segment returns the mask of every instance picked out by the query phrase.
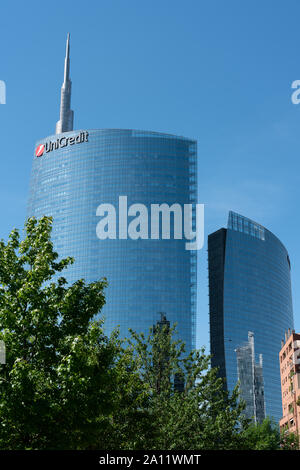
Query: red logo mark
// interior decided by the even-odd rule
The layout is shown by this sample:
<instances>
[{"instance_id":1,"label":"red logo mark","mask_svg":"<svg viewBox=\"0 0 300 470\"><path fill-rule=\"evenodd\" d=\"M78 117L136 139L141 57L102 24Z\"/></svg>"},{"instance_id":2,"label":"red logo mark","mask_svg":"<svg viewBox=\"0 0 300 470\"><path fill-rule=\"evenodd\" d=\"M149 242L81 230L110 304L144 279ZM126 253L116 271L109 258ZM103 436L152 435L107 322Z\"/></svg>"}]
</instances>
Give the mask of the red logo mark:
<instances>
[{"instance_id":1,"label":"red logo mark","mask_svg":"<svg viewBox=\"0 0 300 470\"><path fill-rule=\"evenodd\" d=\"M36 157L41 157L43 155L45 147L44 144L39 145L36 149L36 152L35 153Z\"/></svg>"}]
</instances>

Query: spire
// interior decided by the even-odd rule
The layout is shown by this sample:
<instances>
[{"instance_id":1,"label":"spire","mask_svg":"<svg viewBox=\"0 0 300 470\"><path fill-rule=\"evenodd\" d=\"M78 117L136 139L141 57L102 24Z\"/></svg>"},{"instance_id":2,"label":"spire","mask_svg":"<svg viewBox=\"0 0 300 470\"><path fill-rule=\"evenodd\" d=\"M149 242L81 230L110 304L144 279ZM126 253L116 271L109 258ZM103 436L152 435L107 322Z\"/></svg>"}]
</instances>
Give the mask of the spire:
<instances>
[{"instance_id":1,"label":"spire","mask_svg":"<svg viewBox=\"0 0 300 470\"><path fill-rule=\"evenodd\" d=\"M66 49L66 53L64 69L64 83L69 80L69 76L70 60L69 56L70 46L70 35L68 32L67 38Z\"/></svg>"},{"instance_id":2,"label":"spire","mask_svg":"<svg viewBox=\"0 0 300 470\"><path fill-rule=\"evenodd\" d=\"M61 91L60 115L60 119L56 125L56 134L67 132L73 130L73 111L70 109L71 105L71 81L69 77L70 65L70 57L69 59L70 51L70 35L69 32L67 36L66 49L66 53L64 67L64 79Z\"/></svg>"}]
</instances>

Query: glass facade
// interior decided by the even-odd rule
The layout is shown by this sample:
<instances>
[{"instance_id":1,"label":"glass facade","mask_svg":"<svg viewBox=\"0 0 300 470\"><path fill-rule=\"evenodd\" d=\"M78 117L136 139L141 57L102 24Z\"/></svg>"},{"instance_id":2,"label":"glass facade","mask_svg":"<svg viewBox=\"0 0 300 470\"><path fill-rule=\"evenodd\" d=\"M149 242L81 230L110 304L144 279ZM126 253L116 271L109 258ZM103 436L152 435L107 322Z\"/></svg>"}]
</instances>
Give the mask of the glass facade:
<instances>
[{"instance_id":1,"label":"glass facade","mask_svg":"<svg viewBox=\"0 0 300 470\"><path fill-rule=\"evenodd\" d=\"M196 172L197 158L196 141L160 133L130 130L78 130L48 137L38 142L33 162L27 215L39 218L43 215L54 216L53 237L54 246L61 257L74 256L75 264L68 269L66 277L71 282L84 277L88 283L106 276L109 286L106 291L106 304L103 311L107 333L119 325L121 336L128 336L128 327L138 331L147 331L160 317L160 312L164 312L170 322L177 322L177 330L189 349L195 346L196 273L196 252L185 249L185 239L126 239L99 239L96 234L96 227L100 219L95 213L99 204L112 204L118 212L119 196L127 196L128 207L134 203L144 204L150 211L150 204L195 204L197 200ZM118 234L118 214L116 220Z\"/></svg>"},{"instance_id":2,"label":"glass facade","mask_svg":"<svg viewBox=\"0 0 300 470\"><path fill-rule=\"evenodd\" d=\"M261 353L259 356L259 362L255 364L255 359L254 336L252 332L248 332L248 342L244 344L236 349L237 365L238 377L240 392L240 397L245 401L246 405L244 412L245 416L249 419L253 418L255 423L261 423L265 418L264 384L263 379L263 359Z\"/></svg>"},{"instance_id":3,"label":"glass facade","mask_svg":"<svg viewBox=\"0 0 300 470\"><path fill-rule=\"evenodd\" d=\"M210 324L210 337L212 360L212 365L219 367L221 376L226 377L227 387L231 391L238 381L236 349L247 341L249 330L255 335L255 353L263 355L263 376L265 396L266 414L279 421L281 414L281 397L280 374L278 356L285 331L289 328L293 329L293 316L289 257L286 249L277 237L260 225L240 215L230 212L227 230L223 228L208 236L209 270ZM254 362L259 362L257 356Z\"/></svg>"}]
</instances>

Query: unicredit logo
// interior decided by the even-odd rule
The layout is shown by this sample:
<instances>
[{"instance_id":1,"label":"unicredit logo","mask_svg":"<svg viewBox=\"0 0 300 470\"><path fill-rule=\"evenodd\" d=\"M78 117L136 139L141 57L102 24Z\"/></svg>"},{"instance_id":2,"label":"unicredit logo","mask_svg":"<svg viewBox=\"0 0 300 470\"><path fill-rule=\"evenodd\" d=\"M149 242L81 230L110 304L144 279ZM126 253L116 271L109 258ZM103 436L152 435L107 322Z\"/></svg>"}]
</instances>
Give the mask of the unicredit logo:
<instances>
[{"instance_id":1,"label":"unicredit logo","mask_svg":"<svg viewBox=\"0 0 300 470\"><path fill-rule=\"evenodd\" d=\"M44 153L44 152L48 153L54 150L55 150L66 147L70 145L79 144L84 142L88 142L88 138L89 134L87 131L83 131L78 134L79 135L69 137L65 137L65 136L59 138L55 141L49 141L44 144L40 144L36 149L35 153L36 157L41 157Z\"/></svg>"},{"instance_id":2,"label":"unicredit logo","mask_svg":"<svg viewBox=\"0 0 300 470\"><path fill-rule=\"evenodd\" d=\"M42 144L40 145L36 148L36 152L35 153L36 157L41 157L43 154L45 149L45 145Z\"/></svg>"}]
</instances>

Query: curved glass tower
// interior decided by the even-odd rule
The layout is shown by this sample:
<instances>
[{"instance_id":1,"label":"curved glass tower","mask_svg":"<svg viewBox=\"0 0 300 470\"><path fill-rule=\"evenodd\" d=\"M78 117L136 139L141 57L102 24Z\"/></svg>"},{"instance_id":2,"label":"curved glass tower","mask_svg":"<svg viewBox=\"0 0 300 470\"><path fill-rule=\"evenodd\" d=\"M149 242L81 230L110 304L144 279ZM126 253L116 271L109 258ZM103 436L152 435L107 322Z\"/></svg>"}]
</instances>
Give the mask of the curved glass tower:
<instances>
[{"instance_id":1,"label":"curved glass tower","mask_svg":"<svg viewBox=\"0 0 300 470\"><path fill-rule=\"evenodd\" d=\"M188 349L194 346L196 295L196 253L185 249L186 239L121 239L98 239L96 229L100 219L96 212L99 204L112 204L116 209L116 232L119 228L119 196L127 196L128 207L134 204L143 204L149 209L151 204L196 204L196 142L185 138L161 133L131 130L108 129L104 130L82 130L66 132L50 136L38 142L33 162L28 209L28 217L53 216L53 244L61 257L74 256L75 264L69 268L66 276L70 282L83 277L88 283L106 276L110 285L106 292L106 304L103 310L106 320L106 328L108 332L120 324L121 336L128 336L128 327L138 331L147 331L160 317L159 312L164 312L171 323L177 322L179 335L186 343Z\"/></svg>"},{"instance_id":2,"label":"curved glass tower","mask_svg":"<svg viewBox=\"0 0 300 470\"><path fill-rule=\"evenodd\" d=\"M228 390L233 390L242 371L238 369L238 354L250 335L255 337L255 356L252 362L253 368L257 362L262 364L263 389L260 382L260 390L264 389L266 413L279 421L281 414L281 391L278 355L281 348L281 341L289 327L293 330L293 317L289 255L279 239L264 227L249 219L230 211L227 229L220 229L208 237L209 269L210 323L210 336L212 360L212 367L219 367L220 376L226 377ZM256 394L257 384L253 378L253 394Z\"/></svg>"}]
</instances>

